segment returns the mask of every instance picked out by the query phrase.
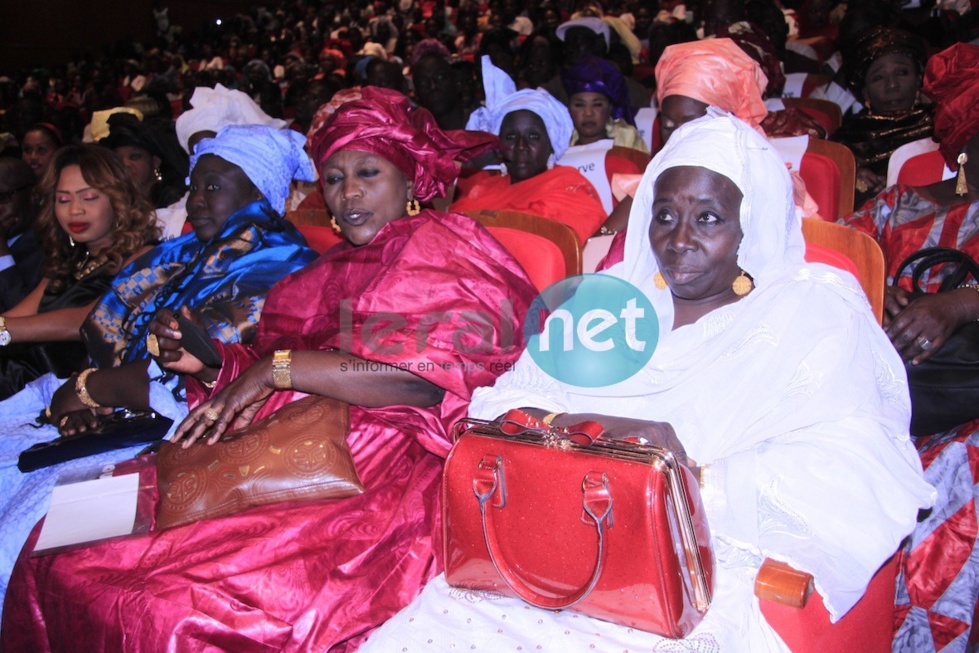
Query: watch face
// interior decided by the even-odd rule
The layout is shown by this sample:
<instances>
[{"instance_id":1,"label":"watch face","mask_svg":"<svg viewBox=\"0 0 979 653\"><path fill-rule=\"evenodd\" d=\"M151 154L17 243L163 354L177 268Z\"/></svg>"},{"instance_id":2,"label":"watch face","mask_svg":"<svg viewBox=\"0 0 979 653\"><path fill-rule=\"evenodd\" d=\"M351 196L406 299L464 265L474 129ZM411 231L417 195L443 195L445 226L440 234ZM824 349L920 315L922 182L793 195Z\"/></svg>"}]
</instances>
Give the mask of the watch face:
<instances>
[{"instance_id":1,"label":"watch face","mask_svg":"<svg viewBox=\"0 0 979 653\"><path fill-rule=\"evenodd\" d=\"M7 346L11 341L11 336L9 331L5 329L0 330L0 346Z\"/></svg>"}]
</instances>

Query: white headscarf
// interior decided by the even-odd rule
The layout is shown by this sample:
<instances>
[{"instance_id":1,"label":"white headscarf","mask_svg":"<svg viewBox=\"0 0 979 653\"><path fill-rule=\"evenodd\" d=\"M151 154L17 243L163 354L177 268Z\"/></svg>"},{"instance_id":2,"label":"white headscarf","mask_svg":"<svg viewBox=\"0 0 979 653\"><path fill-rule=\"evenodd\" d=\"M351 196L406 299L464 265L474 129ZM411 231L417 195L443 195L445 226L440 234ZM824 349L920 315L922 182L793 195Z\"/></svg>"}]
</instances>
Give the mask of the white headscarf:
<instances>
[{"instance_id":1,"label":"white headscarf","mask_svg":"<svg viewBox=\"0 0 979 653\"><path fill-rule=\"evenodd\" d=\"M286 121L273 118L264 112L254 100L241 91L229 89L218 83L215 88L199 87L195 89L190 101L192 108L179 116L175 126L178 139L184 150L190 153L189 140L192 135L201 131L211 131L216 132L228 125L245 125L250 124L270 126L279 130L287 126Z\"/></svg>"},{"instance_id":2,"label":"white headscarf","mask_svg":"<svg viewBox=\"0 0 979 653\"><path fill-rule=\"evenodd\" d=\"M652 276L658 268L648 241L655 180L667 169L682 166L702 167L722 175L732 181L742 193L740 220L743 236L738 252L738 266L752 277L755 287L764 287L770 280L803 263L805 249L799 213L793 201L791 178L781 158L767 140L742 121L714 107L709 107L705 116L681 126L647 167L636 193L630 216L623 263L619 274L632 284L644 289L650 296L663 295L652 290ZM672 320L672 302L669 306L655 305L658 311L664 309Z\"/></svg>"},{"instance_id":3,"label":"white headscarf","mask_svg":"<svg viewBox=\"0 0 979 653\"><path fill-rule=\"evenodd\" d=\"M527 110L540 117L544 124L556 159L560 159L569 145L574 126L567 107L543 89L525 89L518 92L512 79L503 71L492 64L489 56L484 55L482 59L482 69L484 89L486 98L485 105L471 114L466 126L467 130L487 131L499 136L502 123L506 116L514 111Z\"/></svg>"}]
</instances>

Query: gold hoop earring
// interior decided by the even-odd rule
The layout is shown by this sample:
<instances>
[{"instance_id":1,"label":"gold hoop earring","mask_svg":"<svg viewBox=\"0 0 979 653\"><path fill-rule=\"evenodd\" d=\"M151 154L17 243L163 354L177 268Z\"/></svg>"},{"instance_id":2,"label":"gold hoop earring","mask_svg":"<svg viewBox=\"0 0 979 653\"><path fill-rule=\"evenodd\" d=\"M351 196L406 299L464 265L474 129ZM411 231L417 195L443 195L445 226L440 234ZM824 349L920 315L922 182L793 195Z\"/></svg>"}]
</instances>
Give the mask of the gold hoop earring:
<instances>
[{"instance_id":1,"label":"gold hoop earring","mask_svg":"<svg viewBox=\"0 0 979 653\"><path fill-rule=\"evenodd\" d=\"M667 288L667 283L665 278L661 272L657 271L654 275L653 279L654 285L658 290L663 290Z\"/></svg>"},{"instance_id":2,"label":"gold hoop earring","mask_svg":"<svg viewBox=\"0 0 979 653\"><path fill-rule=\"evenodd\" d=\"M964 196L968 194L968 186L965 169L965 165L968 161L968 155L964 152L957 157L957 162L959 165L955 189L956 196Z\"/></svg>"},{"instance_id":3,"label":"gold hoop earring","mask_svg":"<svg viewBox=\"0 0 979 653\"><path fill-rule=\"evenodd\" d=\"M748 294L753 289L752 281L743 270L742 271L732 284L732 289L735 294L740 297Z\"/></svg>"},{"instance_id":4,"label":"gold hoop earring","mask_svg":"<svg viewBox=\"0 0 979 653\"><path fill-rule=\"evenodd\" d=\"M407 215L411 216L415 216L419 214L421 210L421 207L416 199L413 198L407 202L406 207L406 211Z\"/></svg>"},{"instance_id":5,"label":"gold hoop earring","mask_svg":"<svg viewBox=\"0 0 979 653\"><path fill-rule=\"evenodd\" d=\"M331 216L330 224L332 229L337 232L341 232L340 228L335 216Z\"/></svg>"}]
</instances>

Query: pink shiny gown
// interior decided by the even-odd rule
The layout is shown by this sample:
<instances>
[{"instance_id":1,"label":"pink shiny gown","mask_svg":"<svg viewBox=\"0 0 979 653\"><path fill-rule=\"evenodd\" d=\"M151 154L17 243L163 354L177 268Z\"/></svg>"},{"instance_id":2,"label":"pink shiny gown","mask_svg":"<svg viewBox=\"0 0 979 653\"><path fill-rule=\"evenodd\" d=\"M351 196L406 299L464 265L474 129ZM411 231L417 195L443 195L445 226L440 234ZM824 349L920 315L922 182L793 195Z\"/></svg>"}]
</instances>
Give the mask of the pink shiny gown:
<instances>
[{"instance_id":1,"label":"pink shiny gown","mask_svg":"<svg viewBox=\"0 0 979 653\"><path fill-rule=\"evenodd\" d=\"M390 223L366 246L337 245L309 267L286 278L271 291L253 345L225 347L219 388L256 360L278 349L346 349L368 360L400 364L446 390L443 402L426 410L401 405L376 409L351 406L350 446L366 493L337 501L283 503L65 553L34 558L22 554L10 584L3 617L2 640L4 651L112 650L139 651L227 650L236 652L353 650L376 627L413 599L427 581L441 570L439 484L452 423L464 416L472 389L489 384L515 360L522 347L520 321L535 293L519 266L482 228L464 216L428 211ZM255 420L303 395L276 391ZM204 389L196 384L188 390L191 404L201 401ZM24 551L29 552L38 533L36 528Z\"/></svg>"}]
</instances>

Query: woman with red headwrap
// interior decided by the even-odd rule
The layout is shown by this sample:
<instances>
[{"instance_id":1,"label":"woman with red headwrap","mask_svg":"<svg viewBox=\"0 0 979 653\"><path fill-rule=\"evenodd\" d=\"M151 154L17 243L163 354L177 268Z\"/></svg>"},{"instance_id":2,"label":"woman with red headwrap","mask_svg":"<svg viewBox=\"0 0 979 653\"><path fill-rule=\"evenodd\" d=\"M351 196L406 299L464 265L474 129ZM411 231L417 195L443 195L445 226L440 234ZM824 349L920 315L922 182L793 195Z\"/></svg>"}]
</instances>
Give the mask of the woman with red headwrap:
<instances>
[{"instance_id":1,"label":"woman with red headwrap","mask_svg":"<svg viewBox=\"0 0 979 653\"><path fill-rule=\"evenodd\" d=\"M348 443L365 492L352 498L316 503L278 504L79 551L19 561L2 629L6 650L40 650L50 641L89 642L92 649L177 650L197 647L244 651L291 650L352 650L374 628L407 604L438 571L439 482L453 423L464 416L474 388L489 384L515 361L523 346L519 321L536 293L517 263L481 226L464 216L418 208L418 203L440 195L457 175L455 161L494 146L496 139L485 133L442 132L426 109L414 109L406 96L384 89L364 88L361 99L342 105L313 138L312 148L327 203L346 240L272 289L250 346L221 346L222 365L207 385L190 380L187 397L193 408L173 440L214 442L232 425L262 418L308 394L328 396L351 404ZM176 346L168 317L158 316L156 325L164 364L176 370L202 365Z\"/></svg>"},{"instance_id":2,"label":"woman with red headwrap","mask_svg":"<svg viewBox=\"0 0 979 653\"><path fill-rule=\"evenodd\" d=\"M956 329L979 318L979 280L969 279L964 286L943 292L935 292L950 269L937 267L925 273L921 279L930 293L914 300L911 291L910 270L894 279L899 264L920 249L937 246L959 249L979 261L979 47L961 42L933 56L925 67L923 90L935 103L934 135L948 165L959 170L958 177L923 187L897 185L887 189L842 222L876 237L884 252L890 285L887 289L884 320L887 333L906 362L922 362L941 350ZM975 578L979 572L979 487L976 483L976 462L979 458L979 418L948 431L916 438L928 482L937 487L939 502L913 533L898 586L899 627L894 641L894 651L969 651L979 591Z\"/></svg>"},{"instance_id":3,"label":"woman with red headwrap","mask_svg":"<svg viewBox=\"0 0 979 653\"><path fill-rule=\"evenodd\" d=\"M790 109L769 113L763 98L769 79L756 61L749 56L731 38L712 38L667 46L656 66L657 97L660 113L661 135L664 143L679 125L702 116L711 105L733 114L770 138L808 134L813 137L825 137L825 131L812 119L797 109Z\"/></svg>"},{"instance_id":4,"label":"woman with red headwrap","mask_svg":"<svg viewBox=\"0 0 979 653\"><path fill-rule=\"evenodd\" d=\"M761 66L730 38L711 38L676 44L666 47L655 68L661 143L665 143L679 126L706 115L709 105L728 112L769 138L807 134L811 137L825 137L825 132L814 120L795 108L770 113L762 97L769 81ZM801 177L792 173L796 202L806 218L815 214L818 207L806 191ZM626 228L631 200L623 198L604 225L608 231L620 232ZM622 195L632 194L639 180L621 175L613 181L613 188ZM608 256L601 265L607 266L621 260L624 239L620 237L611 247Z\"/></svg>"}]
</instances>

